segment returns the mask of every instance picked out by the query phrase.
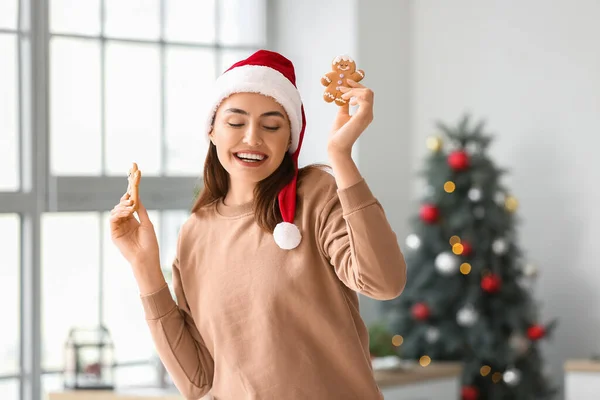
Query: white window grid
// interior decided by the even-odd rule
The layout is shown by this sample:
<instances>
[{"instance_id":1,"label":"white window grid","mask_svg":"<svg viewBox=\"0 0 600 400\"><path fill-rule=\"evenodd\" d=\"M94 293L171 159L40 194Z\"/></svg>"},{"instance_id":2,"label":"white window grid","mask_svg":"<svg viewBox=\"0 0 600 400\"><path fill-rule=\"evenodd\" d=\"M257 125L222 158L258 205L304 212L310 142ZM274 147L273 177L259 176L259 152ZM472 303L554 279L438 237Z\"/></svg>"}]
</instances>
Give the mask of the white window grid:
<instances>
[{"instance_id":1,"label":"white window grid","mask_svg":"<svg viewBox=\"0 0 600 400\"><path fill-rule=\"evenodd\" d=\"M61 37L130 43L151 43L160 46L162 58L167 47L172 45L211 49L215 51L216 71L222 71L221 56L223 50L252 51L262 47L268 48L270 39L268 17L271 0L267 0L266 43L249 46L219 45L219 16L215 15L216 41L212 44L172 42L162 39L152 40L106 37L103 32L98 36L56 33L49 33L49 0L18 0L18 24L16 29L0 28L0 34L10 34L18 36L18 73L19 109L18 147L19 155L18 174L20 186L15 192L0 192L0 213L17 213L20 217L21 268L20 280L20 372L10 375L0 375L0 382L8 380L19 380L20 400L42 400L42 376L47 373L56 373L61 371L42 371L41 280L41 221L43 213L83 211L100 213L110 210L123 191L123 178L108 176L52 176L50 172L49 152L49 44L52 37ZM202 183L197 177L159 176L145 177L145 207L155 210L187 210L191 205L193 189ZM165 0L161 0L161 26L164 26ZM105 0L100 0L102 11ZM105 24L101 21L101 30Z\"/></svg>"}]
</instances>

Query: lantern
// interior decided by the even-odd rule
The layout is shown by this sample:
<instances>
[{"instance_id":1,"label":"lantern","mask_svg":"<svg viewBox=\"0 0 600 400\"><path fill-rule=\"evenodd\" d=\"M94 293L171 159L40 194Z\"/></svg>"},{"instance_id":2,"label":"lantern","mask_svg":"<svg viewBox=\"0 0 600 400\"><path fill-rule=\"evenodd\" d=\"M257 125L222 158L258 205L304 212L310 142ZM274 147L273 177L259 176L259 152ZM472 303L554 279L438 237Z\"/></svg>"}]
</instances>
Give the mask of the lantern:
<instances>
[{"instance_id":1,"label":"lantern","mask_svg":"<svg viewBox=\"0 0 600 400\"><path fill-rule=\"evenodd\" d=\"M95 328L73 328L70 332L67 340L65 344L65 356L64 385L65 389L106 390L114 390L114 346L109 331L103 325Z\"/></svg>"}]
</instances>

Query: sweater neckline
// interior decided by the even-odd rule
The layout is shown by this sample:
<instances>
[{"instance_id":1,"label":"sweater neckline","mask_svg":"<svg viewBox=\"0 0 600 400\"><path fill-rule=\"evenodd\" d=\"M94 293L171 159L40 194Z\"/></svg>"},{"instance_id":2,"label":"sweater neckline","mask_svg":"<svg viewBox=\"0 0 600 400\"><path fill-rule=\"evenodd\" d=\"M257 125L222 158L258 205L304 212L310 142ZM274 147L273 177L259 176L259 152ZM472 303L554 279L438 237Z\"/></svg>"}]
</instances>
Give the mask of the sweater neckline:
<instances>
[{"instance_id":1,"label":"sweater neckline","mask_svg":"<svg viewBox=\"0 0 600 400\"><path fill-rule=\"evenodd\" d=\"M253 214L253 201L238 205L227 205L224 203L224 199L220 198L216 203L216 210L219 215L226 217L238 217Z\"/></svg>"}]
</instances>

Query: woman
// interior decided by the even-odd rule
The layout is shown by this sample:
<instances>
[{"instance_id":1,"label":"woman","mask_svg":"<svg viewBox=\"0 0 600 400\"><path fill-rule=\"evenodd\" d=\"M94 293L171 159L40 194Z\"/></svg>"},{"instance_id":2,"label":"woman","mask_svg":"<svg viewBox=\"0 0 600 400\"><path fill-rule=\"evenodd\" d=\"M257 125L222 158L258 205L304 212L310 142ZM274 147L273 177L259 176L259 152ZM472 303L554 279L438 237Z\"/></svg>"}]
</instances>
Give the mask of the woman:
<instances>
[{"instance_id":1,"label":"woman","mask_svg":"<svg viewBox=\"0 0 600 400\"><path fill-rule=\"evenodd\" d=\"M314 166L298 170L297 163L306 124L302 102L296 87L293 63L278 53L262 50L230 67L217 81L212 96L213 106L206 119L206 134L210 142L204 173L204 187L189 218L181 228L172 272L176 303L161 273L156 236L144 205L140 202L136 221L127 194L113 210L111 217L112 240L132 266L140 291L146 318L161 359L178 389L187 399L198 399L210 392L218 400L267 399L382 399L370 365L368 331L360 316L357 292L375 299L392 299L400 294L406 282L406 267L397 240L378 201L374 198L351 157L352 146L373 119L373 91L355 82L342 89L344 98L359 106L357 113L350 117L348 105L340 108L328 141L328 155L334 176Z\"/></svg>"}]
</instances>

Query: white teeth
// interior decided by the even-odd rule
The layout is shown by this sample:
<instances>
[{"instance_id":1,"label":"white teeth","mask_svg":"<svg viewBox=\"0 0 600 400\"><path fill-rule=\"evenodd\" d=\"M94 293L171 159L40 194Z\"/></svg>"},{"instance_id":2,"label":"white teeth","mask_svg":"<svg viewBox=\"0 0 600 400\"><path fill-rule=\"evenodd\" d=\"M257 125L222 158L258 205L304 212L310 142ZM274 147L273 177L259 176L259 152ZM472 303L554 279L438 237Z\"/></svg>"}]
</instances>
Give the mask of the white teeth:
<instances>
[{"instance_id":1,"label":"white teeth","mask_svg":"<svg viewBox=\"0 0 600 400\"><path fill-rule=\"evenodd\" d=\"M260 161L264 159L265 157L265 155L249 153L237 153L238 158L252 160L256 160Z\"/></svg>"}]
</instances>

